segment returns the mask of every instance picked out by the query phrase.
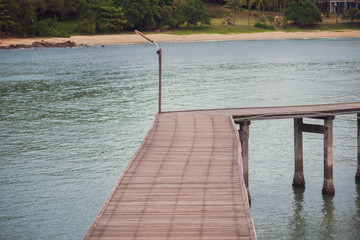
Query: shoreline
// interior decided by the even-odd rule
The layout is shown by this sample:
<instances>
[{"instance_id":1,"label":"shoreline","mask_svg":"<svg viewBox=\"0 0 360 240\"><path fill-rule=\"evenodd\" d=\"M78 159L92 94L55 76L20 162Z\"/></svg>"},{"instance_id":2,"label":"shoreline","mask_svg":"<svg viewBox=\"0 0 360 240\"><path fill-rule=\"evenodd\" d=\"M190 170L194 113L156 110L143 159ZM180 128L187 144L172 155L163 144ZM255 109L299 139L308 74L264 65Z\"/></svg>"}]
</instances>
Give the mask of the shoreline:
<instances>
[{"instance_id":1,"label":"shoreline","mask_svg":"<svg viewBox=\"0 0 360 240\"><path fill-rule=\"evenodd\" d=\"M147 34L146 36L159 43L162 42L191 42L214 41L225 41L248 40L260 40L283 39L305 39L328 38L360 37L360 30L345 30L343 31L322 31L300 32L271 32L251 33L229 34L201 34L183 35L165 34L161 33L157 34ZM98 46L142 43L146 43L146 41L135 34L135 33L133 34L104 35L82 36L72 36L68 38L60 38L56 37L52 38L0 38L0 46L4 47L8 47L11 45L30 45L35 42L62 43L68 41L76 42L76 45Z\"/></svg>"}]
</instances>

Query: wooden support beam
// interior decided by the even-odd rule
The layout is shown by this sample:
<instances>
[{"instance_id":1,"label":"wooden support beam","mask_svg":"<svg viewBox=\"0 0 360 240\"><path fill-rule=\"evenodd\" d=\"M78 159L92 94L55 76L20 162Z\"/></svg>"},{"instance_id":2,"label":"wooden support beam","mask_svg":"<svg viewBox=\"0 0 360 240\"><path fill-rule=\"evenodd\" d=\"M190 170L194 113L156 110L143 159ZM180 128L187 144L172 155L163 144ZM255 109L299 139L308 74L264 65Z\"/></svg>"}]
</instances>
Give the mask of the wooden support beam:
<instances>
[{"instance_id":1,"label":"wooden support beam","mask_svg":"<svg viewBox=\"0 0 360 240\"><path fill-rule=\"evenodd\" d=\"M324 181L323 186L322 193L328 195L334 195L335 191L333 179L333 121L334 117L329 117L324 120L325 131L324 136Z\"/></svg>"},{"instance_id":2,"label":"wooden support beam","mask_svg":"<svg viewBox=\"0 0 360 240\"><path fill-rule=\"evenodd\" d=\"M295 171L292 185L295 187L305 187L305 182L303 170L303 150L302 133L303 119L301 118L295 118L294 121L294 147L295 167Z\"/></svg>"},{"instance_id":3,"label":"wooden support beam","mask_svg":"<svg viewBox=\"0 0 360 240\"><path fill-rule=\"evenodd\" d=\"M301 124L301 131L304 132L315 133L324 134L325 132L325 126L320 125L308 124Z\"/></svg>"},{"instance_id":4,"label":"wooden support beam","mask_svg":"<svg viewBox=\"0 0 360 240\"><path fill-rule=\"evenodd\" d=\"M357 172L355 177L357 182L360 182L360 113L358 113L357 116Z\"/></svg>"},{"instance_id":5,"label":"wooden support beam","mask_svg":"<svg viewBox=\"0 0 360 240\"><path fill-rule=\"evenodd\" d=\"M249 188L249 182L248 159L249 159L248 154L248 149L249 129L249 125L252 123L249 121L241 121L240 123L239 121L240 127L239 134L242 150L243 167L243 171L244 179L248 194L249 202L251 202L251 198Z\"/></svg>"}]
</instances>

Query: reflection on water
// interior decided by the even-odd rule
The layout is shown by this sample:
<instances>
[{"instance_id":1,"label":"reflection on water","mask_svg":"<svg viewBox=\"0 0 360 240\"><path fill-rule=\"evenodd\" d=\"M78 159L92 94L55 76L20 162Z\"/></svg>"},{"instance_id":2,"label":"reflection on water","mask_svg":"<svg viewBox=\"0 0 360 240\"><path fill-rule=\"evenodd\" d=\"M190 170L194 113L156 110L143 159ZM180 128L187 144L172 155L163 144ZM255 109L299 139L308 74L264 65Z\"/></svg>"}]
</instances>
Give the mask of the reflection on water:
<instances>
[{"instance_id":1,"label":"reflection on water","mask_svg":"<svg viewBox=\"0 0 360 240\"><path fill-rule=\"evenodd\" d=\"M291 238L294 239L305 238L306 234L306 224L307 226L306 220L304 216L303 208L304 194L305 188L297 187L293 187L294 198L293 205L293 215L289 223L289 229L291 229Z\"/></svg>"},{"instance_id":2,"label":"reflection on water","mask_svg":"<svg viewBox=\"0 0 360 240\"><path fill-rule=\"evenodd\" d=\"M330 240L334 239L333 235L335 230L334 224L335 226L334 212L335 208L334 207L333 200L333 196L323 195L323 205L322 210L323 218L322 223L323 227L322 232L322 239L326 240Z\"/></svg>"}]
</instances>

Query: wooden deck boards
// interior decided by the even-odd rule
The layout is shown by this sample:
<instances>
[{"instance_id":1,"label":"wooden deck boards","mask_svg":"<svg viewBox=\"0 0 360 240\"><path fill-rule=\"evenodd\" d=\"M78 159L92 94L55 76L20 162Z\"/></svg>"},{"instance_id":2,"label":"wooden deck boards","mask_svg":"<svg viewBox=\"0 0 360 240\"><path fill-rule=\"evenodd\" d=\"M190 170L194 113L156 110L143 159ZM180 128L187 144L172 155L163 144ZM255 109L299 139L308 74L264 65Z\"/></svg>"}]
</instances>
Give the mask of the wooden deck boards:
<instances>
[{"instance_id":1,"label":"wooden deck boards","mask_svg":"<svg viewBox=\"0 0 360 240\"><path fill-rule=\"evenodd\" d=\"M229 116L210 116L178 113L176 114L162 114L158 115L151 130L139 150L118 182L108 200L91 227L85 239L217 239L255 239L256 237L249 209L247 195L243 185L243 181L239 173L239 142L232 120Z\"/></svg>"},{"instance_id":2,"label":"wooden deck boards","mask_svg":"<svg viewBox=\"0 0 360 240\"><path fill-rule=\"evenodd\" d=\"M115 185L111 193L91 226L84 239L100 239L104 240L121 239L125 240L136 239L158 240L167 239L181 240L186 239L230 239L256 239L255 228L251 217L246 187L244 182L239 137L232 117L237 121L267 119L304 117L320 117L326 115L336 115L360 112L360 102L353 103L283 107L204 110L181 112L171 112L158 114L152 126L139 149Z\"/></svg>"}]
</instances>

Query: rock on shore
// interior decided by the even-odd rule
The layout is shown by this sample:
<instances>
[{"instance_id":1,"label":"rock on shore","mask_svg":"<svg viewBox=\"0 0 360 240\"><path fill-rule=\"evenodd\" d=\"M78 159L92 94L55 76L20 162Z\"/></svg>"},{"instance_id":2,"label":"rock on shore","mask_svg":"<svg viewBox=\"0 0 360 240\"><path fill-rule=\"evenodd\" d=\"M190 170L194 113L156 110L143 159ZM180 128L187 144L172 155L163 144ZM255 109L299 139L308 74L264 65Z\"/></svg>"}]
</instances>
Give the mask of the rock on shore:
<instances>
[{"instance_id":1,"label":"rock on shore","mask_svg":"<svg viewBox=\"0 0 360 240\"><path fill-rule=\"evenodd\" d=\"M54 43L43 41L36 41L31 44L32 45L20 44L5 46L0 46L0 49L13 49L32 48L65 48L70 47L70 48L74 47L78 47L76 43L72 41L58 42Z\"/></svg>"}]
</instances>

